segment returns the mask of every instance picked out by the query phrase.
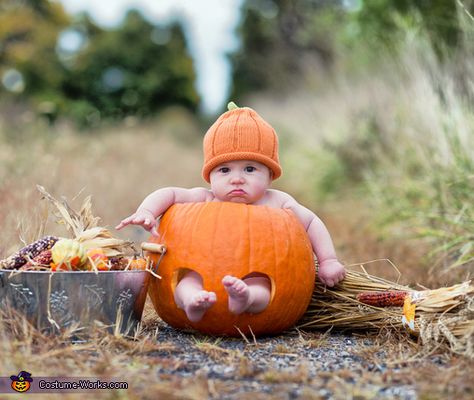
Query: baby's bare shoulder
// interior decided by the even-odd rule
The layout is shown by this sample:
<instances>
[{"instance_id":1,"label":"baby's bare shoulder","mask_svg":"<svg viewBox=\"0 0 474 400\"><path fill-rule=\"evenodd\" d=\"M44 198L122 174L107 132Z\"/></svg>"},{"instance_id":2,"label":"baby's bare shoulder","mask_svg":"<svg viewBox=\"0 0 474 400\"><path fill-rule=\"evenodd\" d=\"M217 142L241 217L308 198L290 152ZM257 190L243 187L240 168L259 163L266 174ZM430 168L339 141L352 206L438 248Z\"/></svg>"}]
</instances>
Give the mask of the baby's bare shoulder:
<instances>
[{"instance_id":1,"label":"baby's bare shoulder","mask_svg":"<svg viewBox=\"0 0 474 400\"><path fill-rule=\"evenodd\" d=\"M316 215L313 212L296 201L292 196L285 192L271 189L268 194L273 198L272 205L274 207L288 209L294 212L296 216L300 219L306 229Z\"/></svg>"},{"instance_id":2,"label":"baby's bare shoulder","mask_svg":"<svg viewBox=\"0 0 474 400\"><path fill-rule=\"evenodd\" d=\"M182 202L207 202L212 201L215 197L211 190L201 187L195 187L195 188L179 190L178 194L175 190L175 195L177 194L176 199L177 201L182 200Z\"/></svg>"},{"instance_id":3,"label":"baby's bare shoulder","mask_svg":"<svg viewBox=\"0 0 474 400\"><path fill-rule=\"evenodd\" d=\"M285 192L279 190L273 189L268 189L265 195L261 204L266 205L277 208L284 208L286 203L287 203L292 200L294 200L290 195Z\"/></svg>"}]
</instances>

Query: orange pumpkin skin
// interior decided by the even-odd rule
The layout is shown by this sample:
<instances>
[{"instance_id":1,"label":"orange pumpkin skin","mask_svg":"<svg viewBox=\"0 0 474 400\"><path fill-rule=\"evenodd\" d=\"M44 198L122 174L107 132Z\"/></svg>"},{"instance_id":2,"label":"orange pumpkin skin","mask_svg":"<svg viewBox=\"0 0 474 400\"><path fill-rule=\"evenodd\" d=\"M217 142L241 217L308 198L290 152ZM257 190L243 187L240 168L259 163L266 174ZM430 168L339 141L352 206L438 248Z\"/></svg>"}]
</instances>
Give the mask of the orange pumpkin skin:
<instances>
[{"instance_id":1,"label":"orange pumpkin skin","mask_svg":"<svg viewBox=\"0 0 474 400\"><path fill-rule=\"evenodd\" d=\"M149 293L155 308L160 317L171 326L181 329L193 329L207 334L240 336L238 329L245 334L265 335L278 333L293 326L302 316L308 307L314 287L315 270L312 247L304 227L290 210L226 202L174 204L162 217L159 227L159 238L153 237L148 240L165 244L167 251L158 268L158 273L163 279L153 278L150 284ZM221 282L223 277L227 274L242 278L253 272L265 273L272 280L272 297L269 305L263 312L256 314L245 313L236 316L228 311L228 296ZM178 308L174 300L174 290L178 277L178 271L182 268L192 269L202 275L204 290L216 292L217 302L205 314L199 322L194 323L188 320L184 311ZM149 254L157 262L160 255Z\"/></svg>"}]
</instances>

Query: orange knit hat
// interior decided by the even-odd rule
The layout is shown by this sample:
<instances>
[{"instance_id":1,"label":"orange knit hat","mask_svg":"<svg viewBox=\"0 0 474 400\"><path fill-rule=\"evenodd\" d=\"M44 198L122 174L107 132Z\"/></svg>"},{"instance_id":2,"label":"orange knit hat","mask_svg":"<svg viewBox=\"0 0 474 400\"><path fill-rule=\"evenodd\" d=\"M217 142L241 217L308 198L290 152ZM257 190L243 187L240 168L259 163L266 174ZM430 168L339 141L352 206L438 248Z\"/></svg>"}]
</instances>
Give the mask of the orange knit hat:
<instances>
[{"instance_id":1,"label":"orange knit hat","mask_svg":"<svg viewBox=\"0 0 474 400\"><path fill-rule=\"evenodd\" d=\"M209 183L210 181L210 173L215 167L224 162L237 160L251 160L259 162L267 166L273 173L272 179L274 180L281 176L282 171L279 163L278 152L278 138L274 129L252 109L247 107L237 107L232 101L228 106L229 110L220 116L207 132L203 140L204 162L202 173L203 178Z\"/></svg>"}]
</instances>

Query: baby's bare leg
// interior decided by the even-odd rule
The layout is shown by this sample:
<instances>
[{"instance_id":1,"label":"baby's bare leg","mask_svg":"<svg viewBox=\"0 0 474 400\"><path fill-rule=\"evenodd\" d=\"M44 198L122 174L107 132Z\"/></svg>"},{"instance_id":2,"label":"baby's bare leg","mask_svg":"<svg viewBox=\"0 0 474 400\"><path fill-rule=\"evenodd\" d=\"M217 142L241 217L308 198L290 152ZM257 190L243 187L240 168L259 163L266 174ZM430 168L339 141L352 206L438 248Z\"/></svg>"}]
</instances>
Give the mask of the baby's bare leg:
<instances>
[{"instance_id":1,"label":"baby's bare leg","mask_svg":"<svg viewBox=\"0 0 474 400\"><path fill-rule=\"evenodd\" d=\"M255 313L262 312L269 304L271 293L271 284L269 279L264 276L253 276L241 280L235 277L228 275L223 278L222 282L229 295L229 310L235 314L240 314L244 312Z\"/></svg>"},{"instance_id":2,"label":"baby's bare leg","mask_svg":"<svg viewBox=\"0 0 474 400\"><path fill-rule=\"evenodd\" d=\"M216 296L214 292L210 292L203 290L203 284L202 277L196 272L190 271L181 279L175 289L174 298L178 307L184 310L188 318L192 322L197 322L201 320L207 309L213 305L216 301Z\"/></svg>"}]
</instances>

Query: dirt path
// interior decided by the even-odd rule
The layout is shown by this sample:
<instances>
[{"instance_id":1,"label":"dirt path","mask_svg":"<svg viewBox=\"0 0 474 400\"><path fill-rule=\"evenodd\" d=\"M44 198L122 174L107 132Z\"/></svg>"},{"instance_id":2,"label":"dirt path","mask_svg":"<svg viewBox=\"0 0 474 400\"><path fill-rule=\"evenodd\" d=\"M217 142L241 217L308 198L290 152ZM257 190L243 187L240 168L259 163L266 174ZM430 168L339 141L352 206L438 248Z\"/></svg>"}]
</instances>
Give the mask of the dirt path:
<instances>
[{"instance_id":1,"label":"dirt path","mask_svg":"<svg viewBox=\"0 0 474 400\"><path fill-rule=\"evenodd\" d=\"M255 339L247 338L219 338L177 331L161 321L152 322L152 314L147 312L149 328L158 330L156 341L169 346L148 356L154 357L153 370L160 382L173 382L173 398L250 399L396 399L439 398L469 398L474 387L469 378L473 365L464 360L465 366L461 369L458 360L438 355L430 356L418 361L410 360L417 352L412 344L396 342L401 338L357 335L339 333L303 332L294 329L278 336ZM168 386L157 385L154 394L170 395Z\"/></svg>"}]
</instances>

